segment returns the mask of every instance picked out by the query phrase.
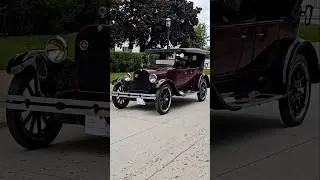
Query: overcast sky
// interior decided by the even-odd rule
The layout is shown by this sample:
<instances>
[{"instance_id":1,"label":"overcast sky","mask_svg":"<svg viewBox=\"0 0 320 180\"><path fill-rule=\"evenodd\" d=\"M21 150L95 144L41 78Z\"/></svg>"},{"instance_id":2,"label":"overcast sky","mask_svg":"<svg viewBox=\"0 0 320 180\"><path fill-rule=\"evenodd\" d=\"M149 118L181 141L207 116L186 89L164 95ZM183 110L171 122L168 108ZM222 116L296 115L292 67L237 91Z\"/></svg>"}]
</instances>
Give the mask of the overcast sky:
<instances>
[{"instance_id":1,"label":"overcast sky","mask_svg":"<svg viewBox=\"0 0 320 180\"><path fill-rule=\"evenodd\" d=\"M188 0L194 2L195 4L195 6L202 8L202 10L200 14L198 16L199 20L207 25L207 36L210 36L210 0Z\"/></svg>"}]
</instances>

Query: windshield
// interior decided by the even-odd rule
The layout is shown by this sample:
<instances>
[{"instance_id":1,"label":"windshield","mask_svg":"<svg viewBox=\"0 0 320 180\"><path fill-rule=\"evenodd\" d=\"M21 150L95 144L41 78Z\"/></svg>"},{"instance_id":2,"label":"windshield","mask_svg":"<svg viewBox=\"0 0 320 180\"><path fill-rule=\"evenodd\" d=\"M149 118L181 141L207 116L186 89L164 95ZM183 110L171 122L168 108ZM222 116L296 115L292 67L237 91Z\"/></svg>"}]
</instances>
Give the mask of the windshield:
<instances>
[{"instance_id":1,"label":"windshield","mask_svg":"<svg viewBox=\"0 0 320 180\"><path fill-rule=\"evenodd\" d=\"M173 66L175 63L177 58L182 57L180 56L184 53L158 53L156 54L150 54L148 60L149 58L149 61L151 65L169 65Z\"/></svg>"}]
</instances>

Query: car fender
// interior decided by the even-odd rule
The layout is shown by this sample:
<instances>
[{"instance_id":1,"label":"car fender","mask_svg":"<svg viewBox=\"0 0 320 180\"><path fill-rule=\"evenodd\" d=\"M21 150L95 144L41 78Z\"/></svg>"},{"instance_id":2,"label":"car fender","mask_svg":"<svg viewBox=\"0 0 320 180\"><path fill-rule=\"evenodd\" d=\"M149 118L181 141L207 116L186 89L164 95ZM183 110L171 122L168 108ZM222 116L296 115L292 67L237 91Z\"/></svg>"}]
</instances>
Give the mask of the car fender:
<instances>
[{"instance_id":1,"label":"car fender","mask_svg":"<svg viewBox=\"0 0 320 180\"><path fill-rule=\"evenodd\" d=\"M160 89L163 85L168 84L171 86L173 93L174 94L179 94L178 88L176 86L172 80L168 79L160 79L160 80L156 82L156 89Z\"/></svg>"},{"instance_id":2,"label":"car fender","mask_svg":"<svg viewBox=\"0 0 320 180\"><path fill-rule=\"evenodd\" d=\"M209 89L210 85L210 81L208 76L204 74L202 74L199 79L198 82L198 88L200 88L200 83L203 78L206 82Z\"/></svg>"},{"instance_id":3,"label":"car fender","mask_svg":"<svg viewBox=\"0 0 320 180\"><path fill-rule=\"evenodd\" d=\"M291 45L288 50L284 60L284 63L282 75L282 81L285 85L286 84L288 67L291 61L297 54L301 54L304 55L308 63L310 69L311 75L311 82L314 83L319 83L320 81L320 63L315 49L311 43L302 39L296 39Z\"/></svg>"},{"instance_id":4,"label":"car fender","mask_svg":"<svg viewBox=\"0 0 320 180\"><path fill-rule=\"evenodd\" d=\"M120 83L122 85L126 84L125 83L125 78L121 77L119 78L117 78L112 81L112 85L114 86Z\"/></svg>"},{"instance_id":5,"label":"car fender","mask_svg":"<svg viewBox=\"0 0 320 180\"><path fill-rule=\"evenodd\" d=\"M44 50L42 49L36 49L32 50L18 54L11 58L8 63L6 70L8 74L14 75L18 74L22 72L26 69L30 67L32 67L35 71L36 69L36 59L40 56L44 57Z\"/></svg>"}]
</instances>

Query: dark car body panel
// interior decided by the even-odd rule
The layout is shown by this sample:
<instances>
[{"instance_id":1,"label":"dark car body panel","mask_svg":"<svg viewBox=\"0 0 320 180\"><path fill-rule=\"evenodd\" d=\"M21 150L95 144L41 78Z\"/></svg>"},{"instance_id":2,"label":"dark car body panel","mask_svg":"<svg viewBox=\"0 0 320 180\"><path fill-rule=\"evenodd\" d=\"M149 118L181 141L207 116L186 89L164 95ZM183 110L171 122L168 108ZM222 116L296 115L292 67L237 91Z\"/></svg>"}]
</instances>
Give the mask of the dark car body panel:
<instances>
[{"instance_id":1,"label":"dark car body panel","mask_svg":"<svg viewBox=\"0 0 320 180\"><path fill-rule=\"evenodd\" d=\"M292 58L298 53L303 54L308 62L311 74L312 83L319 83L320 77L319 61L315 49L310 42L302 40L298 36L301 12L303 8L301 6L302 0L270 1L260 0L262 1L237 1L239 5L232 1L228 2L233 4L227 4L226 1L216 0L211 2L211 17L213 24L211 39L213 43L213 48L211 68L211 82L215 89L211 90L211 101L217 101L220 99L215 97L217 92L222 93L232 92L239 93L247 93L254 90L257 90L263 93L284 94L285 90L287 67ZM211 108L219 109L218 105ZM251 6L246 5L250 2ZM227 107L223 105L220 107Z\"/></svg>"},{"instance_id":2,"label":"dark car body panel","mask_svg":"<svg viewBox=\"0 0 320 180\"><path fill-rule=\"evenodd\" d=\"M109 82L110 76L109 69L109 65L110 51L108 50L110 47L110 27L104 27L100 30L98 30L99 25L91 25L82 29L78 34L76 38L75 45L75 57L77 76L77 90L81 92L100 93L104 93L109 94L110 89ZM81 44L85 43L85 41L87 45L87 49L81 49Z\"/></svg>"}]
</instances>

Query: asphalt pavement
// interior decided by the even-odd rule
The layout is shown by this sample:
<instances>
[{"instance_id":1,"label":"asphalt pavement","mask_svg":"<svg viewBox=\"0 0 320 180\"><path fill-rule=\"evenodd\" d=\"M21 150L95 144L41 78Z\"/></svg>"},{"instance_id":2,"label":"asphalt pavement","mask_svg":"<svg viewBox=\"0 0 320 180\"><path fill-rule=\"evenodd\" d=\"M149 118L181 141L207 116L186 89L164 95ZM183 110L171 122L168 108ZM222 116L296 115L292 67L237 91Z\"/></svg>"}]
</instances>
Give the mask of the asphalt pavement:
<instances>
[{"instance_id":1,"label":"asphalt pavement","mask_svg":"<svg viewBox=\"0 0 320 180\"><path fill-rule=\"evenodd\" d=\"M277 102L267 104L257 107L242 110L238 112L211 111L211 144L210 148L211 162L211 179L218 180L315 180L320 180L319 171L319 157L320 148L319 139L319 130L320 126L319 106L320 98L319 93L320 89L318 85L312 87L312 94L310 107L304 123L300 127L286 128L281 123Z\"/></svg>"},{"instance_id":2,"label":"asphalt pavement","mask_svg":"<svg viewBox=\"0 0 320 180\"><path fill-rule=\"evenodd\" d=\"M209 125L210 121L208 113L209 111L209 96L205 102L198 102L195 94L189 97L175 98L173 101L172 107L169 113L162 116L156 111L153 103L150 103L145 106L136 105L135 102L130 103L128 108L120 110L111 105L111 117L112 121L111 128L111 180L117 180L127 179L134 180L141 180L145 179L156 180L165 180L169 179L186 180L204 180L209 179L210 154L209 147Z\"/></svg>"}]
</instances>

